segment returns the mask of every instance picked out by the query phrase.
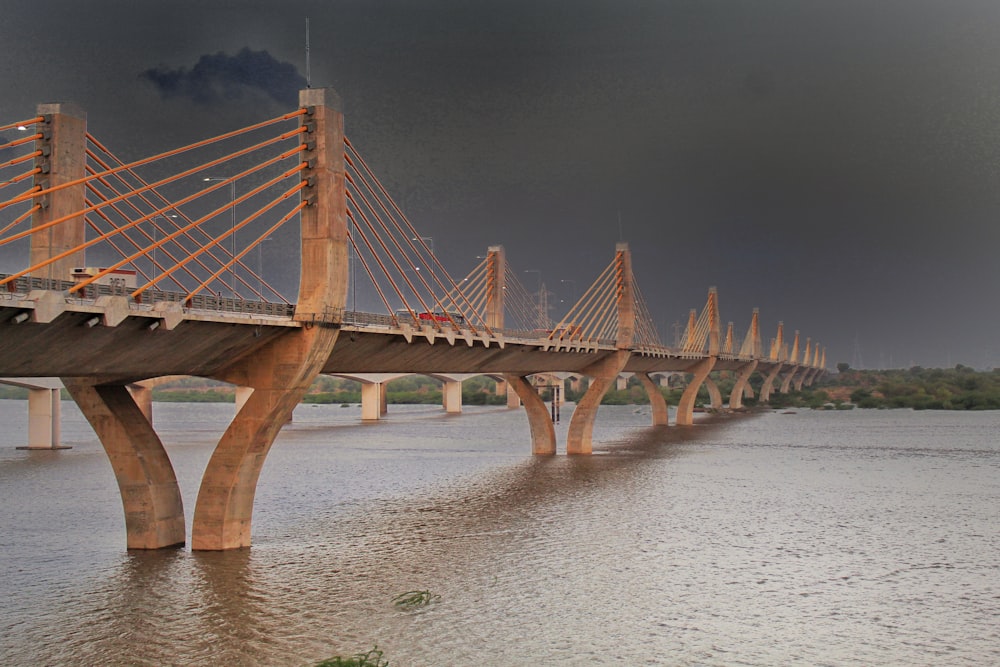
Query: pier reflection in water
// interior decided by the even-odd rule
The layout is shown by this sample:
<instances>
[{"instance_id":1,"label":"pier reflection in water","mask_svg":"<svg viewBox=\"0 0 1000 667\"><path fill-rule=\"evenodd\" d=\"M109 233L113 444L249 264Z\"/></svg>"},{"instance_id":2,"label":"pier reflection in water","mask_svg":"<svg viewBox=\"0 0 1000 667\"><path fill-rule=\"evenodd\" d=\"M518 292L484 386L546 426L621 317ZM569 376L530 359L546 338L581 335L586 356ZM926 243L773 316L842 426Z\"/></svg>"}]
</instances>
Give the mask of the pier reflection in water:
<instances>
[{"instance_id":1,"label":"pier reflection in water","mask_svg":"<svg viewBox=\"0 0 1000 667\"><path fill-rule=\"evenodd\" d=\"M980 664L1000 662L997 512L1000 495L1000 414L882 412L770 414L691 429L646 427L649 417L630 407L602 408L594 441L607 444L593 457L532 458L524 414L493 408L467 408L464 416L445 416L439 408L394 406L386 423L360 425L356 408L302 406L271 452L257 492L253 549L223 553L125 552L122 510L110 467L87 425L67 404L64 437L75 448L54 454L13 450L26 410L22 402L0 401L5 432L0 442L1 556L0 658L4 664L221 664L302 665L379 646L394 667L430 665L605 664ZM232 405L156 405L156 418L180 479L189 525L200 475ZM392 595L427 588L441 599L420 611L403 612L391 606Z\"/></svg>"}]
</instances>

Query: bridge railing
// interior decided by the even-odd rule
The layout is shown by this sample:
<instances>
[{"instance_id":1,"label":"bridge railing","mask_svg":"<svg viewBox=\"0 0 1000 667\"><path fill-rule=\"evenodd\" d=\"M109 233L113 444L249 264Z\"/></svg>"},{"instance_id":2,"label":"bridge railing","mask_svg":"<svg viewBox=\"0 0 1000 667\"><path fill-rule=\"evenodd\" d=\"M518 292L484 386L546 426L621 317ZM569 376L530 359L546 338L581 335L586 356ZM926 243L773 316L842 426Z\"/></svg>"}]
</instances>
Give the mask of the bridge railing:
<instances>
[{"instance_id":1,"label":"bridge railing","mask_svg":"<svg viewBox=\"0 0 1000 667\"><path fill-rule=\"evenodd\" d=\"M200 294L192 296L188 304L188 294L152 289L146 290L138 302L130 297L132 289L121 284L102 284L92 283L79 291L72 299L78 303L94 302L99 296L125 296L138 310L158 302L181 303L186 310L195 310L244 315L260 315L289 318L294 315L295 308L294 304L256 301ZM7 284L5 296L25 295L35 290L45 290L65 292L77 283L71 281L23 276ZM7 274L0 274L0 279L4 278Z\"/></svg>"},{"instance_id":2,"label":"bridge railing","mask_svg":"<svg viewBox=\"0 0 1000 667\"><path fill-rule=\"evenodd\" d=\"M394 318L390 315L357 311L348 311L344 310L342 318L342 322L345 324L363 326L376 326L390 328L394 328L398 326Z\"/></svg>"}]
</instances>

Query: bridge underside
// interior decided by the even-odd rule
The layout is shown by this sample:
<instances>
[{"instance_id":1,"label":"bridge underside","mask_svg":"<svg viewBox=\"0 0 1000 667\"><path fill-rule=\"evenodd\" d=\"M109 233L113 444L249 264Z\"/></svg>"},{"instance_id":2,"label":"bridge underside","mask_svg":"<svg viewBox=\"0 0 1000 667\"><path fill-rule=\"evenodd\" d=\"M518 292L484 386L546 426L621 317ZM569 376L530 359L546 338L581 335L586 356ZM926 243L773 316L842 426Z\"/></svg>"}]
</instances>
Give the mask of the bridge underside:
<instances>
[{"instance_id":1,"label":"bridge underside","mask_svg":"<svg viewBox=\"0 0 1000 667\"><path fill-rule=\"evenodd\" d=\"M509 373L523 376L541 372L580 372L616 352L614 348L585 351L547 351L538 345L508 342L502 347L494 340L487 348L479 340L470 345L459 337L453 345L443 338L437 338L433 345L423 336L415 337L409 343L404 335L387 332L376 333L354 330L343 330L324 369L323 373L421 373L425 374L446 373Z\"/></svg>"},{"instance_id":2,"label":"bridge underside","mask_svg":"<svg viewBox=\"0 0 1000 667\"><path fill-rule=\"evenodd\" d=\"M221 321L182 319L171 331L162 326L150 331L149 325L157 320L151 317L130 315L110 327L101 321L88 327L88 322L104 316L95 312L67 310L45 325L29 321L5 326L4 343L0 350L0 376L49 377L88 377L95 383L122 384L168 375L186 375L211 377L279 337L297 329L291 322L283 325L245 320ZM10 321L21 308L0 307L0 322Z\"/></svg>"}]
</instances>

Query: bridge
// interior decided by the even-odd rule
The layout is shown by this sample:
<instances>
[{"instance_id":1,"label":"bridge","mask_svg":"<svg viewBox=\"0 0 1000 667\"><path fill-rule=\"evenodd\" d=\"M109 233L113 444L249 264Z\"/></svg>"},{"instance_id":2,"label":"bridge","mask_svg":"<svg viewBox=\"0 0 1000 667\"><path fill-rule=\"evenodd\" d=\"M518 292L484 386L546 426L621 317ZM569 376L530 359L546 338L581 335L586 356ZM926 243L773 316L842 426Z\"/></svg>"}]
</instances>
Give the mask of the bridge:
<instances>
[{"instance_id":1,"label":"bridge","mask_svg":"<svg viewBox=\"0 0 1000 667\"><path fill-rule=\"evenodd\" d=\"M559 321L550 321L542 284L536 298L519 283L502 246L491 246L468 276L455 281L346 136L338 95L328 88L300 92L300 108L268 121L140 160L124 162L87 131L85 113L71 104L41 104L35 117L0 126L0 258L10 266L0 278L0 377L60 378L98 436L112 464L124 504L128 548L155 549L187 543L182 501L173 466L149 418L148 396L131 389L155 377L186 375L217 379L239 387L240 406L206 466L195 507L190 545L197 550L223 550L250 546L253 500L262 463L281 428L318 374L488 374L502 379L526 407L534 455L556 454L556 435L548 409L530 379L541 374L574 373L590 380L571 417L565 445L567 455L591 454L593 424L602 398L621 373L634 373L650 396L653 424L667 424L667 405L651 376L672 371L692 375L677 407L676 425L691 426L697 393L704 384L718 407L724 402L709 373L728 370L737 379L727 402L734 409L751 393L750 376L762 375L759 399L812 382L825 368L825 351L796 332L790 346L781 325L765 345L756 309L743 336L720 324L718 293L710 288L704 308L690 311L683 341L664 346L634 277L629 245L618 242L607 266ZM291 301L264 280L263 250L293 232L299 291ZM357 308L359 294L383 310Z\"/></svg>"}]
</instances>

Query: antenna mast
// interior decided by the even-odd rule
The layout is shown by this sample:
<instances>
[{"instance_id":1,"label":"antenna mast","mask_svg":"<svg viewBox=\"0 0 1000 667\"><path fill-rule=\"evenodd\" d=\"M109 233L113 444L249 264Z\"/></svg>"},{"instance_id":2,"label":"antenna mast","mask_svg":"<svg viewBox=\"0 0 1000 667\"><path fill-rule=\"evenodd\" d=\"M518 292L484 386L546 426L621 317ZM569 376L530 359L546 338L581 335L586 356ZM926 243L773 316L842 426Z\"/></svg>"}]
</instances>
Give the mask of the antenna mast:
<instances>
[{"instance_id":1,"label":"antenna mast","mask_svg":"<svg viewBox=\"0 0 1000 667\"><path fill-rule=\"evenodd\" d=\"M310 52L310 44L309 40L310 36L309 24L310 20L307 16L305 20L306 31L305 34L305 65L307 88L311 88Z\"/></svg>"}]
</instances>

